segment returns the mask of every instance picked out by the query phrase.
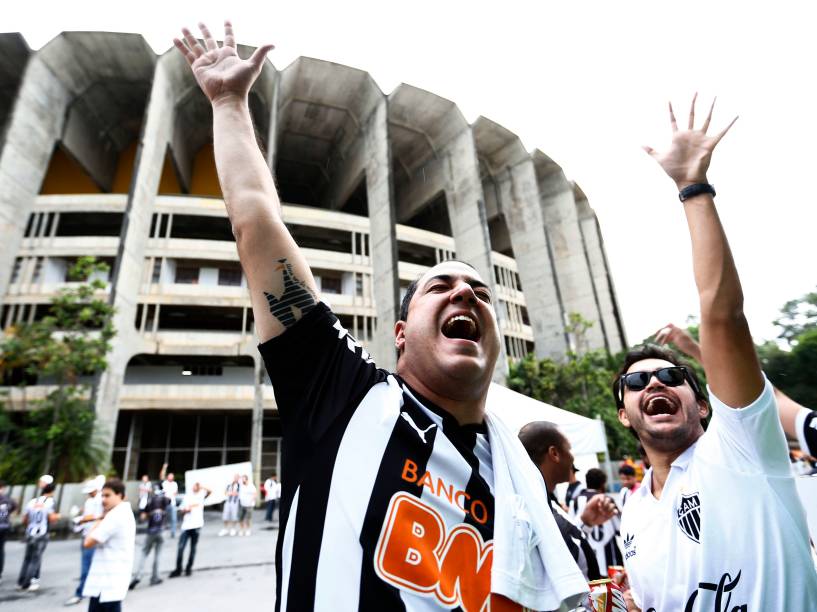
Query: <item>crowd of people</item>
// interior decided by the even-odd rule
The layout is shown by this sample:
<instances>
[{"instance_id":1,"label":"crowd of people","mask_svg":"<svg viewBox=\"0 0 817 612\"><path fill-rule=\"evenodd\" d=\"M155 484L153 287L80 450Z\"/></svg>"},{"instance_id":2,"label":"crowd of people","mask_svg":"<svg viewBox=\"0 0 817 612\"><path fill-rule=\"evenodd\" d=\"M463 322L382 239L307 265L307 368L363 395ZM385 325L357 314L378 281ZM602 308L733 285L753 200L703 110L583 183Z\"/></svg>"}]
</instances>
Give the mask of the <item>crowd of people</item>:
<instances>
[{"instance_id":1,"label":"crowd of people","mask_svg":"<svg viewBox=\"0 0 817 612\"><path fill-rule=\"evenodd\" d=\"M694 274L701 310L699 354L684 348L671 325L661 330L654 343L629 351L611 388L621 424L639 440L648 468L639 487L633 467L622 466L623 487L617 501L608 494L604 474L589 469L584 490L577 483L569 441L552 423L532 422L515 435L507 430L486 397L501 344L490 283L478 268L461 261L442 261L408 286L395 328L396 372L381 370L320 298L310 267L284 224L276 186L255 138L247 96L272 45L261 46L245 61L238 56L231 24L226 22L222 46L201 23L201 42L186 28L175 42L212 107L215 159L224 200L250 290L260 351L275 390L283 431L281 530L276 559L279 610L336 609L339 575L344 581L343 605L351 609L571 609L587 603L588 580L615 572L618 605L655 612L704 609L806 611L817 601L817 581L802 504L796 491L784 430L806 449L815 445L815 413L798 406L769 384L761 370L744 313L741 286L707 175L713 151L735 122L710 132L714 103L702 122L696 120L694 98L686 126L680 127L670 104L671 145L663 151L644 148L676 186L690 234ZM646 288L673 282L671 253L646 253L632 266L643 270ZM709 392L678 354L662 345L670 341L703 365ZM555 500L554 487L569 482L566 507Z\"/></svg>"},{"instance_id":2,"label":"crowd of people","mask_svg":"<svg viewBox=\"0 0 817 612\"><path fill-rule=\"evenodd\" d=\"M146 474L139 483L137 498L133 506L125 500L125 485L120 480L100 475L83 483L82 492L87 496L82 507L72 519L73 529L80 537L80 577L74 593L63 603L68 607L88 599L90 610L119 610L128 590L134 589L141 581L147 564L153 554L150 586L164 582L159 573L159 562L166 532L174 539L177 532L177 516L181 515L175 568L167 577L191 576L200 532L204 524L204 506L212 491L195 481L182 496L173 473L166 473L166 464L155 483ZM24 533L25 551L17 582L17 590L32 592L40 590L40 574L44 553L56 522L61 518L55 507L54 494L56 487L52 475L43 475L37 483L38 494L20 512ZM249 536L253 510L256 505L256 490L248 475L237 476L226 486L222 514L235 522L224 526L240 527L240 534ZM12 515L18 511L17 503L6 494L6 484L0 481L0 579L4 568L4 545L12 527ZM273 473L265 482L263 489L266 507L265 520L272 523L280 494L280 485ZM138 562L134 571L137 524L143 524L145 534ZM234 513L233 506L241 509Z\"/></svg>"},{"instance_id":3,"label":"crowd of people","mask_svg":"<svg viewBox=\"0 0 817 612\"><path fill-rule=\"evenodd\" d=\"M806 612L817 603L817 576L802 503L797 494L786 434L811 456L817 453L817 414L775 390L761 370L744 312L742 289L707 175L713 151L735 122L714 133L710 131L714 102L702 123L696 119L694 97L686 126L680 127L670 104L671 143L665 151L644 148L676 186L689 230L695 281L700 301L700 344L672 324L659 330L655 342L629 350L610 389L621 425L639 440L646 469L641 480L632 464L620 466L621 490L613 496L603 470L588 469L581 484L568 438L552 423L537 421L511 432L487 397L501 345L490 279L469 263L453 260L438 263L408 286L394 331L396 371L382 370L321 299L308 263L283 222L279 197L265 158L257 144L247 97L272 46L261 46L245 61L238 56L231 24L226 22L222 46L201 23L201 42L186 28L175 42L212 107L214 150L220 184L250 292L260 352L275 391L283 432L281 488L272 477L265 482L266 520L271 520L280 496L280 532L276 553L276 610L581 610L600 583L611 595L616 610L657 612L704 610ZM102 501L87 504L81 522L83 552L93 550L75 598L91 597L89 609L117 610L126 593L139 583L150 554L154 554L151 584L162 582L156 567L166 522L175 538L177 513L182 515L174 578L192 571L209 489L192 482L177 509L178 484L164 466L159 487L144 478L137 506L148 529L139 564L132 575L136 525L119 480L97 483ZM19 587L36 588L49 523L56 520L52 483L41 483L41 494L25 508L26 552ZM258 492L248 476L237 475L226 485L220 536L249 536ZM646 253L632 267L643 270L645 287L674 282L672 253ZM668 342L702 365L708 384L706 389L695 371ZM555 490L567 482L567 496L559 501Z\"/></svg>"}]
</instances>

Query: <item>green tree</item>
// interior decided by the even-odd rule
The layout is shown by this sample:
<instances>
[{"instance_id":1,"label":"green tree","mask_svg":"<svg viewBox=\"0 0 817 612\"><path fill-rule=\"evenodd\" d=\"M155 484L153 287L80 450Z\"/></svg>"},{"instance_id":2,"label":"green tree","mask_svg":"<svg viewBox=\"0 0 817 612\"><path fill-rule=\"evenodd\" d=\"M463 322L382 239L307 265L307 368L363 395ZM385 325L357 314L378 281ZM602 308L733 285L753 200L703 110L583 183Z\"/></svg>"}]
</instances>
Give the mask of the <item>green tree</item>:
<instances>
[{"instance_id":1,"label":"green tree","mask_svg":"<svg viewBox=\"0 0 817 612\"><path fill-rule=\"evenodd\" d=\"M810 330L817 328L817 292L810 292L799 298L786 302L780 311L780 315L773 323L780 328L779 338L783 339L790 347L797 344L800 336Z\"/></svg>"},{"instance_id":2,"label":"green tree","mask_svg":"<svg viewBox=\"0 0 817 612\"><path fill-rule=\"evenodd\" d=\"M510 364L507 383L509 388L533 398L590 418L601 417L604 424L611 456L637 455L637 441L618 421L617 411L611 390L611 385L621 359L610 355L604 350L587 351L586 333L592 324L577 314L570 314L568 332L577 351L570 351L562 363L548 358L538 360L532 353L522 359Z\"/></svg>"},{"instance_id":3,"label":"green tree","mask_svg":"<svg viewBox=\"0 0 817 612\"><path fill-rule=\"evenodd\" d=\"M90 257L81 257L69 270L68 280L77 284L63 289L54 297L47 316L30 324L20 324L7 329L0 343L0 375L6 384L12 382L23 388L35 381L55 387L45 398L15 418L5 413L0 422L0 477L13 481L30 481L41 473L51 473L61 480L74 481L103 469L107 461L106 447L95 427L92 390L81 380L101 372L107 366L106 355L115 332L112 322L113 309L100 293L107 285L94 274L107 271L109 266Z\"/></svg>"}]
</instances>

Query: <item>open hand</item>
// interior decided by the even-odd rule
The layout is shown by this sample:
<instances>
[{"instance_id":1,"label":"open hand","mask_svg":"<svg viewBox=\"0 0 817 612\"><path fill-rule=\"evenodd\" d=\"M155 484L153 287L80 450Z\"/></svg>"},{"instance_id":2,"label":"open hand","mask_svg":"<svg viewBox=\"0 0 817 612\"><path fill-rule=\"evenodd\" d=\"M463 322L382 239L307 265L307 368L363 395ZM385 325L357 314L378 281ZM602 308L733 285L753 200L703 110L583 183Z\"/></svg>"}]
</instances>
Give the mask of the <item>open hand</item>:
<instances>
[{"instance_id":1,"label":"open hand","mask_svg":"<svg viewBox=\"0 0 817 612\"><path fill-rule=\"evenodd\" d=\"M673 343L684 353L697 361L701 362L701 354L699 345L691 335L684 329L680 328L670 322L655 333L655 343L661 345L669 343Z\"/></svg>"},{"instance_id":2,"label":"open hand","mask_svg":"<svg viewBox=\"0 0 817 612\"><path fill-rule=\"evenodd\" d=\"M266 56L274 47L270 45L264 45L257 48L249 59L243 61L237 54L231 22L227 20L224 24L225 29L223 46L219 47L205 24L199 24L205 47L201 45L187 28L182 28L184 41L174 37L174 44L184 56L193 71L196 80L202 90L211 102L216 102L225 97L234 96L240 98L246 97L252 85L260 73Z\"/></svg>"},{"instance_id":3,"label":"open hand","mask_svg":"<svg viewBox=\"0 0 817 612\"><path fill-rule=\"evenodd\" d=\"M688 122L688 130L679 130L671 102L669 105L670 120L672 129L672 139L669 149L660 153L647 145L643 149L653 158L676 183L680 190L694 183L708 183L706 175L710 163L712 151L738 118L736 116L725 128L715 135L708 135L707 131L710 124L715 102L714 98L707 117L700 129L694 129L696 93L692 101Z\"/></svg>"}]
</instances>

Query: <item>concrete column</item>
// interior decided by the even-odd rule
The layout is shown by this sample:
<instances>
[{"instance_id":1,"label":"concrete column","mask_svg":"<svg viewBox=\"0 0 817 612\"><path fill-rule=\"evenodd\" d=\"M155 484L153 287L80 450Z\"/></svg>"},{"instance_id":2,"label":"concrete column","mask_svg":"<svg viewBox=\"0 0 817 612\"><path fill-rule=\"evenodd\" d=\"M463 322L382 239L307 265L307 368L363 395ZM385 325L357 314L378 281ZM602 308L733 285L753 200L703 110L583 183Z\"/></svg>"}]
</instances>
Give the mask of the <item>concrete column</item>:
<instances>
[{"instance_id":1,"label":"concrete column","mask_svg":"<svg viewBox=\"0 0 817 612\"><path fill-rule=\"evenodd\" d=\"M600 227L596 216L582 192L577 189L575 197L577 216L586 259L589 267L601 317L606 333L608 348L611 353L616 353L628 347L623 323L619 312L617 298L605 251Z\"/></svg>"},{"instance_id":2,"label":"concrete column","mask_svg":"<svg viewBox=\"0 0 817 612\"><path fill-rule=\"evenodd\" d=\"M587 349L609 348L605 330L605 323L601 316L588 264L583 247L573 195L573 185L565 179L561 170L551 166L548 173L537 163L540 195L545 226L550 243L552 257L564 310L567 314L576 313L594 324L586 332L585 340ZM535 153L534 160L538 161Z\"/></svg>"},{"instance_id":3,"label":"concrete column","mask_svg":"<svg viewBox=\"0 0 817 612\"><path fill-rule=\"evenodd\" d=\"M391 158L387 106L385 96L377 104L367 119L364 128L366 185L370 226L370 256L377 321L377 326L370 350L378 366L392 371L396 366L396 356L393 327L398 314L399 302L399 288L395 206L391 173Z\"/></svg>"},{"instance_id":4,"label":"concrete column","mask_svg":"<svg viewBox=\"0 0 817 612\"><path fill-rule=\"evenodd\" d=\"M39 51L31 57L26 68L13 111L9 119L3 147L0 153L0 243L3 247L0 251L0 297L6 294L14 259L19 251L29 211L39 191L55 145L64 128L65 109L74 94L46 64Z\"/></svg>"},{"instance_id":5,"label":"concrete column","mask_svg":"<svg viewBox=\"0 0 817 612\"><path fill-rule=\"evenodd\" d=\"M502 198L502 209L509 231L514 256L516 260L534 336L535 352L538 358L547 357L557 359L563 358L568 348L564 328L564 312L560 300L541 209L533 161L529 158L509 167L498 177Z\"/></svg>"},{"instance_id":6,"label":"concrete column","mask_svg":"<svg viewBox=\"0 0 817 612\"><path fill-rule=\"evenodd\" d=\"M168 142L171 134L180 75L179 64L184 58L176 58L171 49L157 64L144 123L137 147L134 176L123 223L115 273L112 278L111 300L116 310L114 322L118 335L108 356L109 367L102 375L96 397L97 426L112 444L118 414L119 398L128 361L141 350L142 339L134 324L144 264L148 233Z\"/></svg>"},{"instance_id":7,"label":"concrete column","mask_svg":"<svg viewBox=\"0 0 817 612\"><path fill-rule=\"evenodd\" d=\"M472 131L468 126L446 146L446 154L449 164L449 180L446 186L446 202L458 259L466 261L473 265L490 287L495 296L496 292L491 254L491 245L481 181L479 173L478 160ZM504 384L508 371L508 367L504 339L500 339L500 352L494 372L494 381ZM505 311L497 308L497 317L500 322L505 318Z\"/></svg>"}]
</instances>

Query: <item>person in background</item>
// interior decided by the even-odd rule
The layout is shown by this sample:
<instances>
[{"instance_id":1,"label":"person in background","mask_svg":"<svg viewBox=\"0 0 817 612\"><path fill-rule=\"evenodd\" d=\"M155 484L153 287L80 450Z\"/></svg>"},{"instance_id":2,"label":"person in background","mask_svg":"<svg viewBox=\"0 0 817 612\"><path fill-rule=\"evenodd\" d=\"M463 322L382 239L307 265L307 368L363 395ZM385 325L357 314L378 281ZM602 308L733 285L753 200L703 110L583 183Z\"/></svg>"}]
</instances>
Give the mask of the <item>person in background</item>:
<instances>
[{"instance_id":1,"label":"person in background","mask_svg":"<svg viewBox=\"0 0 817 612\"><path fill-rule=\"evenodd\" d=\"M56 488L52 478L51 482L42 487L40 496L31 500L25 508L22 519L25 527L26 547L23 562L18 579L18 590L38 591L39 587L39 577L43 554L48 543L50 525L59 519L59 515L55 510L53 495Z\"/></svg>"},{"instance_id":2,"label":"person in background","mask_svg":"<svg viewBox=\"0 0 817 612\"><path fill-rule=\"evenodd\" d=\"M545 483L553 516L567 546L582 573L587 580L595 580L606 577L606 567L600 567L593 549L586 535L596 526L604 523L614 516L616 511L615 504L605 495L595 495L589 499L576 519L568 515L562 508L555 496L556 485L567 481L573 471L573 457L570 443L554 424L543 421L536 421L523 426L519 433L519 438L532 461L539 471Z\"/></svg>"},{"instance_id":3,"label":"person in background","mask_svg":"<svg viewBox=\"0 0 817 612\"><path fill-rule=\"evenodd\" d=\"M276 479L276 474L272 473L268 479L264 482L266 508L265 519L266 522L272 522L274 513L276 509L280 495L280 485Z\"/></svg>"},{"instance_id":4,"label":"person in background","mask_svg":"<svg viewBox=\"0 0 817 612\"><path fill-rule=\"evenodd\" d=\"M73 596L64 602L64 605L69 606L78 604L82 601L84 585L91 566L95 548L86 548L83 541L96 522L102 518L104 513L102 502L101 488L105 481L104 476L99 476L86 482L83 487L82 492L88 496L84 503L82 513L74 519L75 527L75 532L80 533L81 567L80 580Z\"/></svg>"},{"instance_id":5,"label":"person in background","mask_svg":"<svg viewBox=\"0 0 817 612\"><path fill-rule=\"evenodd\" d=\"M141 479L138 491L138 501L137 508L140 512L144 512L148 502L148 500L152 494L152 485L148 475L144 474Z\"/></svg>"},{"instance_id":6,"label":"person in background","mask_svg":"<svg viewBox=\"0 0 817 612\"><path fill-rule=\"evenodd\" d=\"M6 495L6 483L0 480L0 581L2 580L2 576L4 565L4 547L7 536L11 530L11 515L17 510L17 504L12 498Z\"/></svg>"},{"instance_id":7,"label":"person in background","mask_svg":"<svg viewBox=\"0 0 817 612\"><path fill-rule=\"evenodd\" d=\"M223 527L218 534L219 538L228 534L232 536L236 535L236 527L238 526L240 505L239 501L240 489L240 478L239 474L235 474L231 483L229 483L225 489L225 499L223 503L223 511L222 513Z\"/></svg>"},{"instance_id":8,"label":"person in background","mask_svg":"<svg viewBox=\"0 0 817 612\"><path fill-rule=\"evenodd\" d=\"M96 521L85 537L83 545L87 548L96 548L83 591L83 596L90 597L88 612L120 612L122 602L126 597L134 558L136 527L134 516L129 503L125 502L125 485L120 479L109 479L103 484L101 494L104 514L101 520Z\"/></svg>"},{"instance_id":9,"label":"person in background","mask_svg":"<svg viewBox=\"0 0 817 612\"><path fill-rule=\"evenodd\" d=\"M242 478L239 489L239 503L240 507L239 524L239 536L251 536L252 513L254 509L257 497L257 490L254 484L250 481L249 476L245 474Z\"/></svg>"},{"instance_id":10,"label":"person in background","mask_svg":"<svg viewBox=\"0 0 817 612\"><path fill-rule=\"evenodd\" d=\"M159 576L158 571L159 559L163 542L163 530L170 502L162 489L157 487L152 493L142 513L141 520L147 520L147 531L138 568L130 582L129 589L133 590L140 581L144 565L153 549L154 556L150 586L161 584L162 580Z\"/></svg>"},{"instance_id":11,"label":"person in background","mask_svg":"<svg viewBox=\"0 0 817 612\"><path fill-rule=\"evenodd\" d=\"M570 476L564 498L563 508L567 511L576 495L582 490L582 482L577 477L577 473L580 471L574 463L571 468Z\"/></svg>"},{"instance_id":12,"label":"person in background","mask_svg":"<svg viewBox=\"0 0 817 612\"><path fill-rule=\"evenodd\" d=\"M181 536L178 544L176 566L169 576L171 578L179 577L182 572L184 550L189 540L191 545L187 564L185 570L185 576L191 576L200 531L204 524L204 501L211 491L197 482L193 484L192 489L185 494L180 511L183 515L181 530Z\"/></svg>"},{"instance_id":13,"label":"person in background","mask_svg":"<svg viewBox=\"0 0 817 612\"><path fill-rule=\"evenodd\" d=\"M603 523L592 526L586 534L589 542L594 551L600 569L604 572L610 566L623 566L623 557L617 543L617 538L619 534L620 516L616 513ZM574 500L571 510L574 517L580 517L590 500L601 494L607 493L607 475L601 469L592 468L587 471L586 478L587 487L578 494Z\"/></svg>"},{"instance_id":14,"label":"person in background","mask_svg":"<svg viewBox=\"0 0 817 612\"><path fill-rule=\"evenodd\" d=\"M174 473L166 473L168 465L166 462L162 467L158 478L162 481L162 488L166 497L169 500L168 511L170 523L171 538L175 538L177 527L177 510L176 499L178 492L178 484L175 480Z\"/></svg>"},{"instance_id":15,"label":"person in background","mask_svg":"<svg viewBox=\"0 0 817 612\"><path fill-rule=\"evenodd\" d=\"M788 437L798 441L799 446L806 455L817 456L817 410L812 410L798 403L777 388L773 387L782 426ZM661 345L672 343L681 351L702 365L702 358L700 346L687 330L680 328L670 322L655 334L655 343Z\"/></svg>"},{"instance_id":16,"label":"person in background","mask_svg":"<svg viewBox=\"0 0 817 612\"><path fill-rule=\"evenodd\" d=\"M624 464L619 469L619 479L621 483L621 488L619 492L619 507L623 509L628 497L638 489L639 485L636 474L636 470L632 465Z\"/></svg>"}]
</instances>

